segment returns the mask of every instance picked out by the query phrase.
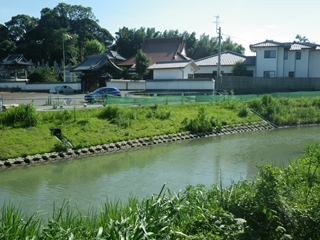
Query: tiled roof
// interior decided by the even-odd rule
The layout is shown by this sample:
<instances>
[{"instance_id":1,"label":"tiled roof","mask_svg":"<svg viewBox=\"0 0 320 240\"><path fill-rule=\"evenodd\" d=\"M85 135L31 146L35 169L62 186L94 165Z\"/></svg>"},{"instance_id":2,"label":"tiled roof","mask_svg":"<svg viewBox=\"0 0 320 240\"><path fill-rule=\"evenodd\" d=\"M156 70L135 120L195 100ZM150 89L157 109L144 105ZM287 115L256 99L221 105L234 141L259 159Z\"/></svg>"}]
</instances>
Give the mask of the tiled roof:
<instances>
[{"instance_id":1,"label":"tiled roof","mask_svg":"<svg viewBox=\"0 0 320 240\"><path fill-rule=\"evenodd\" d=\"M192 66L195 70L199 70L199 67L192 60L189 60L185 61L172 61L162 62L158 62L150 66L148 69L152 70L159 69L179 69L184 68L191 64Z\"/></svg>"},{"instance_id":2,"label":"tiled roof","mask_svg":"<svg viewBox=\"0 0 320 240\"><path fill-rule=\"evenodd\" d=\"M22 54L12 54L14 55L9 55L7 58L0 62L0 65L18 65L29 66L33 66L34 64L26 60Z\"/></svg>"},{"instance_id":3,"label":"tiled roof","mask_svg":"<svg viewBox=\"0 0 320 240\"><path fill-rule=\"evenodd\" d=\"M122 61L127 60L125 58L120 55L119 55L117 51L109 50L108 49L107 54L109 58L109 59L116 60L120 60Z\"/></svg>"},{"instance_id":4,"label":"tiled roof","mask_svg":"<svg viewBox=\"0 0 320 240\"><path fill-rule=\"evenodd\" d=\"M84 60L71 70L74 71L95 71L99 69L104 65L109 66L117 70L121 70L111 61L110 61L107 55L108 54L103 54L99 55L90 55L86 57L85 58Z\"/></svg>"},{"instance_id":5,"label":"tiled roof","mask_svg":"<svg viewBox=\"0 0 320 240\"><path fill-rule=\"evenodd\" d=\"M248 47L250 47L251 51L255 52L257 48L264 47L281 47L285 48L289 50L295 51L303 49L319 49L320 46L319 45L307 42L278 42L271 40L267 40L265 41L260 43L254 44L252 44Z\"/></svg>"},{"instance_id":6,"label":"tiled roof","mask_svg":"<svg viewBox=\"0 0 320 240\"><path fill-rule=\"evenodd\" d=\"M157 62L169 61L182 60L190 60L185 53L185 41L183 37L176 38L159 38L145 39L142 46L142 50L145 54L145 55L151 59L151 65ZM118 64L118 66L127 66L132 67L135 63L135 56L125 61Z\"/></svg>"},{"instance_id":7,"label":"tiled roof","mask_svg":"<svg viewBox=\"0 0 320 240\"><path fill-rule=\"evenodd\" d=\"M291 46L289 50L295 50L310 49L317 49L315 48L320 47L319 45L311 43L305 43L297 42L293 42L291 45Z\"/></svg>"},{"instance_id":8,"label":"tiled roof","mask_svg":"<svg viewBox=\"0 0 320 240\"><path fill-rule=\"evenodd\" d=\"M247 57L241 54L229 51L226 52L222 52L221 55L221 65L225 65L225 66L229 65L234 65L236 62L241 61L245 63L247 65L254 65L255 63L255 57L250 57L250 62L248 59L249 57ZM218 65L218 54L217 54L210 56L196 60L195 63L199 66L213 66Z\"/></svg>"}]
</instances>

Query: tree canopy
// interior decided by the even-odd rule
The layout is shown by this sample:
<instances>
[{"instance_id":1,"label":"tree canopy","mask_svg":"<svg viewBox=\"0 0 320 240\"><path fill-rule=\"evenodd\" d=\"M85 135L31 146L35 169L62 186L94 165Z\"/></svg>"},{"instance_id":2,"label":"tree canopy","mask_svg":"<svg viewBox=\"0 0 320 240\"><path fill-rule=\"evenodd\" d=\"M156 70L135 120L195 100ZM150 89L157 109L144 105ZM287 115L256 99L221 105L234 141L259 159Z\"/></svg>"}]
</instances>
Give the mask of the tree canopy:
<instances>
[{"instance_id":1,"label":"tree canopy","mask_svg":"<svg viewBox=\"0 0 320 240\"><path fill-rule=\"evenodd\" d=\"M72 41L65 41L65 50L66 64L75 64L81 61L88 52L88 44L93 40L98 42L103 45L104 49L111 49L116 51L121 55L128 58L137 54L138 50L142 47L143 40L147 38L161 38L184 37L186 42L186 46L187 56L195 60L201 58L218 53L218 37L211 37L203 33L198 40L195 32L189 33L171 29L161 32L153 28L140 27L139 29L130 29L126 27L120 28L113 37L108 30L100 26L98 20L93 13L91 8L78 5L71 5L64 3L59 3L55 8L43 8L40 13L40 18L35 18L27 15L21 14L14 16L7 22L4 25L0 24L0 56L2 60L9 55L14 53L23 54L28 60L32 60L34 63L41 62L47 62L52 66L54 61L61 63L63 56L62 52L63 48L62 34L68 34L72 36ZM244 46L234 43L228 38L222 42L222 51L230 50L244 55Z\"/></svg>"}]
</instances>

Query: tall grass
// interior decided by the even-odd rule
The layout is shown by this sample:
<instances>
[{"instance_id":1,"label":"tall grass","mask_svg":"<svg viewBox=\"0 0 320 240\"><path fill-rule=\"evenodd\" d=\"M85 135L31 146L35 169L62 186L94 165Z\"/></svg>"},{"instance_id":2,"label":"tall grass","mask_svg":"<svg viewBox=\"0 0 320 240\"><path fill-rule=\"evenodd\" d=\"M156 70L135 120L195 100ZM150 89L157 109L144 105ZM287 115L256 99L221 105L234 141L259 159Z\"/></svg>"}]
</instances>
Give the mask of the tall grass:
<instances>
[{"instance_id":1,"label":"tall grass","mask_svg":"<svg viewBox=\"0 0 320 240\"><path fill-rule=\"evenodd\" d=\"M264 117L270 121L280 126L283 125L311 124L320 124L320 98L310 98L312 99L304 98L275 98L267 94L260 98L255 99L248 102L248 106L256 111Z\"/></svg>"},{"instance_id":2,"label":"tall grass","mask_svg":"<svg viewBox=\"0 0 320 240\"><path fill-rule=\"evenodd\" d=\"M207 188L203 185L189 186L184 190L178 193L172 192L164 186L159 193L139 201L133 197L126 203L108 201L99 209L88 209L87 214L82 213L75 207L70 207L67 201L59 207L55 207L52 215L47 219L37 213L28 216L22 213L20 206L8 205L2 207L2 217L0 221L0 239L159 239L320 239L320 176L320 144L313 144L306 147L305 154L294 161L285 169L281 169L270 164L259 165L259 174L256 180L252 182L244 181L237 182L226 188L218 184Z\"/></svg>"},{"instance_id":3,"label":"tall grass","mask_svg":"<svg viewBox=\"0 0 320 240\"><path fill-rule=\"evenodd\" d=\"M30 126L31 121L21 121L11 122L7 116L14 116L19 113L20 109L14 109L4 112L0 112L0 135L4 137L0 139L0 159L5 159L39 153L51 152L61 149L59 144L55 138L50 134L50 128L60 128L62 133L75 148L80 148L126 140L180 132L189 130L188 123L182 121L186 118L197 124L199 115L199 109L204 108L200 122L203 123L203 118L208 119L217 123L211 122L209 124L232 124L246 122L258 121L261 119L252 113L244 117L239 115L241 104L234 103L232 109L219 104L160 105L133 107L113 105L109 105L103 108L89 109L65 109L57 111L35 112L30 110L30 106L22 108L24 112L31 112L26 116L36 117L36 126ZM229 102L229 106L233 103ZM28 146L32 143L32 147Z\"/></svg>"}]
</instances>

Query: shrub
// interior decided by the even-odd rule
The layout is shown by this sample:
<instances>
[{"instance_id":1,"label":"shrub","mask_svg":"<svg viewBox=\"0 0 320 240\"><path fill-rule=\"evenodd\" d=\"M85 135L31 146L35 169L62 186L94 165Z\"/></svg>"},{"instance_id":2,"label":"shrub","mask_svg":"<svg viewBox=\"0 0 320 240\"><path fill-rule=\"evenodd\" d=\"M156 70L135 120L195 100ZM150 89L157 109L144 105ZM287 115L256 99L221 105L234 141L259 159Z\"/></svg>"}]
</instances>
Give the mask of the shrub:
<instances>
[{"instance_id":1,"label":"shrub","mask_svg":"<svg viewBox=\"0 0 320 240\"><path fill-rule=\"evenodd\" d=\"M239 117L247 117L249 114L249 109L245 106L241 107L241 108L238 114Z\"/></svg>"},{"instance_id":2,"label":"shrub","mask_svg":"<svg viewBox=\"0 0 320 240\"><path fill-rule=\"evenodd\" d=\"M47 67L43 67L45 68L39 68L37 69L28 76L29 80L29 82L57 82L57 75L54 71L53 68Z\"/></svg>"},{"instance_id":3,"label":"shrub","mask_svg":"<svg viewBox=\"0 0 320 240\"><path fill-rule=\"evenodd\" d=\"M40 116L36 108L32 103L28 104L22 104L17 107L13 107L6 110L0 117L0 122L4 125L10 126L11 125L19 127L32 127L37 126L40 122Z\"/></svg>"},{"instance_id":4,"label":"shrub","mask_svg":"<svg viewBox=\"0 0 320 240\"><path fill-rule=\"evenodd\" d=\"M202 107L200 107L197 118L196 119L188 120L186 117L182 122L183 125L184 123L186 130L193 132L208 132L213 130L213 127L217 125L217 123L212 116L210 119L210 117L206 115L205 109Z\"/></svg>"}]
</instances>

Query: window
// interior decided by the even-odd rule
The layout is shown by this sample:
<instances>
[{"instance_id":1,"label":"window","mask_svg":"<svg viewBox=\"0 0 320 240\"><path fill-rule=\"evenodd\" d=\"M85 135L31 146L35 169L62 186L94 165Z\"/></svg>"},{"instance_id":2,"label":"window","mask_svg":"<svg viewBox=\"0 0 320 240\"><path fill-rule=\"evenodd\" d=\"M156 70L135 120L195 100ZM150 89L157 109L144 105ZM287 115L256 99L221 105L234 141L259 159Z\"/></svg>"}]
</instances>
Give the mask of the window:
<instances>
[{"instance_id":1,"label":"window","mask_svg":"<svg viewBox=\"0 0 320 240\"><path fill-rule=\"evenodd\" d=\"M297 60L301 60L301 53L299 50L297 53L296 51L295 58Z\"/></svg>"},{"instance_id":2,"label":"window","mask_svg":"<svg viewBox=\"0 0 320 240\"><path fill-rule=\"evenodd\" d=\"M289 72L289 77L292 78L294 78L294 72L292 71Z\"/></svg>"},{"instance_id":3,"label":"window","mask_svg":"<svg viewBox=\"0 0 320 240\"><path fill-rule=\"evenodd\" d=\"M275 71L264 71L264 77L266 78L270 78L275 77Z\"/></svg>"},{"instance_id":4,"label":"window","mask_svg":"<svg viewBox=\"0 0 320 240\"><path fill-rule=\"evenodd\" d=\"M276 58L276 50L265 50L264 53L264 58Z\"/></svg>"},{"instance_id":5,"label":"window","mask_svg":"<svg viewBox=\"0 0 320 240\"><path fill-rule=\"evenodd\" d=\"M284 51L284 60L287 60L288 58L288 51Z\"/></svg>"}]
</instances>

